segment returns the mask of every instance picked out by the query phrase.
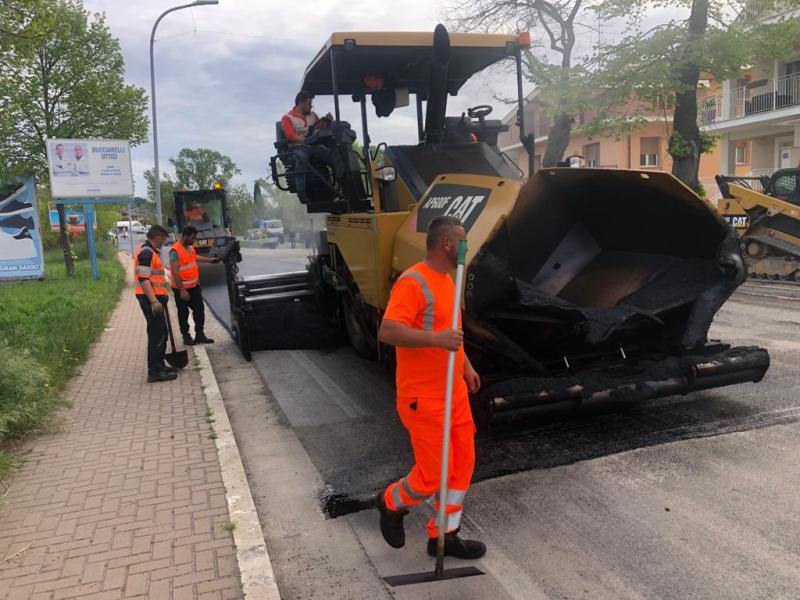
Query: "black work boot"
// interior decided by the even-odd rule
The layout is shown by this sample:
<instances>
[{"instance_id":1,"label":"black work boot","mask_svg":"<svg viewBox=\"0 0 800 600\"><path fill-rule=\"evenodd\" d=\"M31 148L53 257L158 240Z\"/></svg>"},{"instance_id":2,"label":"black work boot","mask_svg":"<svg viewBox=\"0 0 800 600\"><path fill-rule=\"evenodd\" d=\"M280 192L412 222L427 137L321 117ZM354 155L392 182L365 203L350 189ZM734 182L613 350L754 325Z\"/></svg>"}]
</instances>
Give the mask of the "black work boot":
<instances>
[{"instance_id":1,"label":"black work boot","mask_svg":"<svg viewBox=\"0 0 800 600\"><path fill-rule=\"evenodd\" d=\"M196 343L195 342L189 333L183 333L182 336L184 345L187 346L192 346Z\"/></svg>"},{"instance_id":2,"label":"black work boot","mask_svg":"<svg viewBox=\"0 0 800 600\"><path fill-rule=\"evenodd\" d=\"M403 522L404 516L408 514L408 509L404 509L397 511L392 511L386 507L384 500L384 493L382 490L378 495L376 501L380 516L380 528L384 539L392 548L402 548L405 544L405 535Z\"/></svg>"},{"instance_id":3,"label":"black work boot","mask_svg":"<svg viewBox=\"0 0 800 600\"><path fill-rule=\"evenodd\" d=\"M172 373L176 373L180 370L176 367L175 367L165 364L163 364L160 369L163 372Z\"/></svg>"},{"instance_id":4,"label":"black work boot","mask_svg":"<svg viewBox=\"0 0 800 600\"><path fill-rule=\"evenodd\" d=\"M205 336L206 335L202 332L196 334L194 341L195 344L213 344L214 340Z\"/></svg>"},{"instance_id":5,"label":"black work boot","mask_svg":"<svg viewBox=\"0 0 800 600\"><path fill-rule=\"evenodd\" d=\"M157 373L148 375L147 382L150 383L169 381L173 380L177 378L177 373L164 371L160 371Z\"/></svg>"},{"instance_id":6,"label":"black work boot","mask_svg":"<svg viewBox=\"0 0 800 600\"><path fill-rule=\"evenodd\" d=\"M445 556L468 560L481 558L486 552L486 546L482 542L475 540L465 540L458 537L458 529L445 535L445 545L444 550ZM432 538L428 540L427 553L434 558L437 554L437 538Z\"/></svg>"}]
</instances>

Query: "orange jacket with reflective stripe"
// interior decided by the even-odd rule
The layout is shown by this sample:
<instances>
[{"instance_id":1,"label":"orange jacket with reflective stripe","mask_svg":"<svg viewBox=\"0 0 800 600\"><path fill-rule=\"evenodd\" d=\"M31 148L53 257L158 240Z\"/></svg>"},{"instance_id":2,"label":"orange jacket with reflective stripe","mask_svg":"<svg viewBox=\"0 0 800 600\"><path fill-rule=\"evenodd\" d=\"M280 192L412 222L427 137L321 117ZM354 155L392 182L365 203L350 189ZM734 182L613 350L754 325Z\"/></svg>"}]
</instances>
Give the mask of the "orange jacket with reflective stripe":
<instances>
[{"instance_id":1,"label":"orange jacket with reflective stripe","mask_svg":"<svg viewBox=\"0 0 800 600\"><path fill-rule=\"evenodd\" d=\"M189 289L199 285L199 267L196 259L197 255L195 248L191 246L187 248L179 241L172 245L172 250L176 251L179 260L178 265L178 271L184 288ZM173 289L178 287L173 278L173 273L170 267L169 276Z\"/></svg>"},{"instance_id":2,"label":"orange jacket with reflective stripe","mask_svg":"<svg viewBox=\"0 0 800 600\"><path fill-rule=\"evenodd\" d=\"M437 331L451 328L452 309L455 298L455 286L450 274L438 272L420 261L405 271L393 285L383 318L401 323L412 328L430 331ZM423 397L444 399L449 352L443 348L433 347L396 347L396 377L397 393L399 397ZM454 398L467 398L466 384L463 378L464 358L463 344L456 353L454 384ZM459 327L462 318L459 314Z\"/></svg>"},{"instance_id":3,"label":"orange jacket with reflective stripe","mask_svg":"<svg viewBox=\"0 0 800 600\"><path fill-rule=\"evenodd\" d=\"M146 295L140 283L140 279L148 279L153 287L153 291L156 296L168 296L168 292L166 284L166 273L158 250L149 246L147 246L152 252L151 262L150 266L139 265L139 257L146 244L141 244L134 253L133 263L135 286L134 290L136 295Z\"/></svg>"}]
</instances>

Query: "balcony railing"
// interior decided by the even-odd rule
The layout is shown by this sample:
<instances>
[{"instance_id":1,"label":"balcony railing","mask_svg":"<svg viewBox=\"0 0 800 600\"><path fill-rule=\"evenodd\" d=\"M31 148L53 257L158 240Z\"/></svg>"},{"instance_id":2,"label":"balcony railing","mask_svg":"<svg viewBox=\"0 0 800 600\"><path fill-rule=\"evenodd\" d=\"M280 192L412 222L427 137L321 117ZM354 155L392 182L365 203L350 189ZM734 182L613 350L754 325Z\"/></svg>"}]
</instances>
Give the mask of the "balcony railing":
<instances>
[{"instance_id":1,"label":"balcony railing","mask_svg":"<svg viewBox=\"0 0 800 600\"><path fill-rule=\"evenodd\" d=\"M723 94L708 96L698 102L700 124L708 124L726 120L740 118L755 114L763 113L800 105L800 73L796 73L777 78L765 79L732 89L729 98L729 114L725 115L723 109Z\"/></svg>"}]
</instances>

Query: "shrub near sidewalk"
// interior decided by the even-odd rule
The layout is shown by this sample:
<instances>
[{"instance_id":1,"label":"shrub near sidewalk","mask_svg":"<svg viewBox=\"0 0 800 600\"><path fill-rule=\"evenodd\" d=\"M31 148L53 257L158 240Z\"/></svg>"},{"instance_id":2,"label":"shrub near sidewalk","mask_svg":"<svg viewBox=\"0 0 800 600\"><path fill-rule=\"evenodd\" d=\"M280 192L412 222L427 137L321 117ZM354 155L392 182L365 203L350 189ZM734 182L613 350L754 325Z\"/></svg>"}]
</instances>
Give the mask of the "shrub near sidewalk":
<instances>
[{"instance_id":1,"label":"shrub near sidewalk","mask_svg":"<svg viewBox=\"0 0 800 600\"><path fill-rule=\"evenodd\" d=\"M88 259L79 256L74 277L67 277L61 251L45 252L46 276L45 281L30 281L0 285L0 478L14 461L7 451L9 441L42 429L58 407L65 404L61 397L61 392L78 367L87 357L92 343L103 329L120 296L120 292L125 283L125 274L112 249L102 243L98 249L99 282L92 281Z\"/></svg>"}]
</instances>

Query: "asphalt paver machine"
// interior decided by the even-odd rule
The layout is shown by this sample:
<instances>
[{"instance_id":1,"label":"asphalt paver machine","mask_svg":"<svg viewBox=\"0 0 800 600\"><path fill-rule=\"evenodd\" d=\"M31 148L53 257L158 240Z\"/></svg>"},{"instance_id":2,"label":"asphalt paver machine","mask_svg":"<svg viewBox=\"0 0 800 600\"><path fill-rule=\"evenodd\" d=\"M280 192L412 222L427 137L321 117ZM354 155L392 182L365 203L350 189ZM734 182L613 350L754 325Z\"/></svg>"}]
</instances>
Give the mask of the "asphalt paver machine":
<instances>
[{"instance_id":1,"label":"asphalt paver machine","mask_svg":"<svg viewBox=\"0 0 800 600\"><path fill-rule=\"evenodd\" d=\"M405 269L424 257L427 226L438 215L455 215L464 223L468 235L467 275L463 301L466 350L484 380L482 390L470 400L479 427L495 419L514 418L550 403L578 407L608 401L626 403L762 379L769 366L768 352L758 347L733 347L707 338L714 314L747 276L736 235L714 209L668 173L590 169L544 169L527 179L498 147L496 138L509 126L488 116L492 109L481 105L455 117L446 117L447 97L457 95L469 77L498 62L509 61L516 69L519 132L526 132L522 87L522 51L530 44L527 35L450 34L441 25L432 33L334 33L306 68L302 89L334 98L335 121L305 141L326 146L334 159L327 164L304 161L278 136L277 153L271 160L272 177L279 187L293 192L301 170L310 180L300 199L309 213L328 212L327 226L306 271L236 280L231 300L235 334L245 356L255 349L313 347L346 339L361 354L392 365L393 350L378 343L377 332L393 283ZM387 116L412 98L416 101L418 143L402 145L377 144L371 152L367 113ZM356 152L356 134L340 114L340 104L347 97L360 105L361 152ZM532 172L532 137L520 135L527 152Z\"/></svg>"}]
</instances>

